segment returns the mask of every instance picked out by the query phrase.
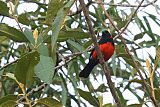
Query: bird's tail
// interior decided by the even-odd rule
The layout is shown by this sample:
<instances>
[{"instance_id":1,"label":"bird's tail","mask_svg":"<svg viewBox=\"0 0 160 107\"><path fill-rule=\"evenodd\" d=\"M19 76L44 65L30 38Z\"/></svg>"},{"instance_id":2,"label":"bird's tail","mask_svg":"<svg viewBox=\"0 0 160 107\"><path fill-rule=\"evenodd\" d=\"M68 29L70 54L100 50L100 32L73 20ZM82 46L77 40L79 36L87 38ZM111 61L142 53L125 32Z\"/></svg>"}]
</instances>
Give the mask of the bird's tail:
<instances>
[{"instance_id":1,"label":"bird's tail","mask_svg":"<svg viewBox=\"0 0 160 107\"><path fill-rule=\"evenodd\" d=\"M87 78L91 72L94 67L94 66L98 64L97 62L92 62L92 61L88 63L83 70L79 73L79 77Z\"/></svg>"}]
</instances>

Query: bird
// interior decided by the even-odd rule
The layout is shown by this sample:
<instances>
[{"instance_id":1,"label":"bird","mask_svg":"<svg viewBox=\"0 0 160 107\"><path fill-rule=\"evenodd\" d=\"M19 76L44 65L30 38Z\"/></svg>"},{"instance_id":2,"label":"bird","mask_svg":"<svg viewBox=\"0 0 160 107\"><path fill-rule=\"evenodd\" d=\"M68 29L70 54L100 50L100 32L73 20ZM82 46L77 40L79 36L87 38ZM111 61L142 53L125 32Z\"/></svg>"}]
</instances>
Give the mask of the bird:
<instances>
[{"instance_id":1,"label":"bird","mask_svg":"<svg viewBox=\"0 0 160 107\"><path fill-rule=\"evenodd\" d=\"M98 43L99 44L99 48L102 54L105 61L107 61L111 58L114 53L115 47L112 35L106 30L104 31L102 31L102 35ZM94 48L91 53L89 59L89 61L82 71L79 73L79 77L82 78L88 78L93 68L98 64L99 64L99 62L96 51L95 52L95 48Z\"/></svg>"}]
</instances>

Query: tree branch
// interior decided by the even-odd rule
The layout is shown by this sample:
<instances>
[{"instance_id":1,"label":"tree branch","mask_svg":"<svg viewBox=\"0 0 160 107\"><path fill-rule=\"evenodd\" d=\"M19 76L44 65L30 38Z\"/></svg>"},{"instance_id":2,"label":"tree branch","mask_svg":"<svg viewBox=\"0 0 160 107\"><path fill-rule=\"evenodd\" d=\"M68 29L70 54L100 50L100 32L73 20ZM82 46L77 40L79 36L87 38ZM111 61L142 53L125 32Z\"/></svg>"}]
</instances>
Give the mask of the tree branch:
<instances>
[{"instance_id":1,"label":"tree branch","mask_svg":"<svg viewBox=\"0 0 160 107\"><path fill-rule=\"evenodd\" d=\"M82 6L82 11L83 11L86 21L87 22L90 33L90 35L94 44L96 52L97 52L97 55L99 59L101 65L105 74L109 87L114 99L116 103L116 106L121 107L121 104L119 98L117 94L113 83L111 79L110 73L108 68L107 65L106 65L101 52L99 48L99 45L98 45L96 37L94 32L93 27L91 23L91 18L90 20L89 14L85 5L84 0L79 0L80 2L81 8Z\"/></svg>"}]
</instances>

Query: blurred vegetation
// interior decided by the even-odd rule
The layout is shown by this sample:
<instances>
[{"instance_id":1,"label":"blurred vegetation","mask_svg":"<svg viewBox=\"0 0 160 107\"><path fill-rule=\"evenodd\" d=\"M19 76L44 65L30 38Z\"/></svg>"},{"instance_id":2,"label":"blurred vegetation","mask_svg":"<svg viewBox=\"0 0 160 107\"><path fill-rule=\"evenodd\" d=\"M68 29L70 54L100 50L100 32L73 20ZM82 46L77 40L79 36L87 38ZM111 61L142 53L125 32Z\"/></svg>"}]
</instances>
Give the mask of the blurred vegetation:
<instances>
[{"instance_id":1,"label":"blurred vegetation","mask_svg":"<svg viewBox=\"0 0 160 107\"><path fill-rule=\"evenodd\" d=\"M103 102L103 99L107 98L104 93L109 91L104 75L100 66L97 65L88 79L81 80L78 75L80 71L86 64L86 60L89 56L90 47L92 47L92 40L91 40L84 16L78 1L74 0L50 0L49 2L41 0L18 0L6 1L0 1L0 63L1 61L0 70L0 107L13 107L21 104L25 106L30 106L38 107L44 105L50 107L59 107L63 106L68 107L74 106L81 107L87 107L88 105L96 107L111 107L115 106L114 104ZM159 32L155 32L155 29L160 29L160 20L158 16L160 11L159 5L155 4L159 0L154 0L150 2L147 0L144 1L134 17L132 19L129 25L122 34L130 51L132 54L138 66L138 70L140 70L152 93L152 95L159 106L160 100L160 90L159 86L160 82L160 75L159 70L160 62ZM126 51L125 47L120 38L115 38L114 40L116 47L115 53L111 59L107 62L111 72L111 75L114 79L116 89L123 107L142 107L142 105L149 107L151 101L142 81L138 74L133 61ZM133 12L137 7L139 3L138 1L120 0L112 0L109 2L105 0L103 4L116 25L118 29L123 29ZM97 0L86 0L86 2L96 35L100 35L101 31L105 29L109 29L114 38L118 35L115 29L108 20ZM124 93L127 90L136 97L137 103L130 104L131 100L125 97ZM25 9L23 13L19 12L20 6L26 4L26 6L36 5L35 9L29 12ZM145 11L146 8L153 8L156 14L153 14L152 11ZM95 82L99 84L98 86L95 86ZM11 24L16 22L16 24Z\"/></svg>"}]
</instances>

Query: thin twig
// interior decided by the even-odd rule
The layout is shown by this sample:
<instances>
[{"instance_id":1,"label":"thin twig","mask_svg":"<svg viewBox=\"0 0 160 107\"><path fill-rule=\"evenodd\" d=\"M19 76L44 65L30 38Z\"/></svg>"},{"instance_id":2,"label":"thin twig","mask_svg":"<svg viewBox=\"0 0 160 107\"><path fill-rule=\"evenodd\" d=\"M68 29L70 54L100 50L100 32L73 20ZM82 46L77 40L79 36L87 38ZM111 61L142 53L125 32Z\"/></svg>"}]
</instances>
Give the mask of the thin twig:
<instances>
[{"instance_id":1,"label":"thin twig","mask_svg":"<svg viewBox=\"0 0 160 107\"><path fill-rule=\"evenodd\" d=\"M69 16L73 16L78 14L82 12L82 9L80 8L75 12L68 15ZM91 1L89 1L86 5L87 8L92 4L94 3Z\"/></svg>"},{"instance_id":2,"label":"thin twig","mask_svg":"<svg viewBox=\"0 0 160 107\"><path fill-rule=\"evenodd\" d=\"M65 60L67 60L66 63L70 62L72 60L76 57L81 55L82 54L84 53L82 52L75 52L77 53L72 53L72 54L64 57ZM10 65L14 64L15 63L19 60L19 58L11 62L6 64L0 68L0 70L1 70L9 66ZM63 65L56 66L55 69L57 69L65 65L66 64L61 64ZM88 51L92 51L90 50L94 48L92 48L90 49L85 50ZM70 58L72 59L69 59Z\"/></svg>"},{"instance_id":3,"label":"thin twig","mask_svg":"<svg viewBox=\"0 0 160 107\"><path fill-rule=\"evenodd\" d=\"M147 91L149 95L149 96L151 99L155 107L157 107L157 104L153 96L152 95L151 91L148 86L147 83L143 77L137 65L137 64L129 50L123 37L121 34L124 32L132 20L133 16L134 17L138 10L141 6L144 0L141 1L139 5L138 5L136 9L133 13L123 29L122 30L120 33L119 30L115 24L114 24L112 19L107 12L102 4L102 0L99 0L101 6L106 15L114 28L115 28L118 33L118 36L116 37L121 37L121 39L129 56L130 56L135 66L137 71L138 71L139 75L142 80Z\"/></svg>"},{"instance_id":4,"label":"thin twig","mask_svg":"<svg viewBox=\"0 0 160 107\"><path fill-rule=\"evenodd\" d=\"M54 68L57 69L58 69L62 67L63 66L64 66L78 56L73 56L72 58L64 62L66 63L59 65Z\"/></svg>"},{"instance_id":5,"label":"thin twig","mask_svg":"<svg viewBox=\"0 0 160 107\"><path fill-rule=\"evenodd\" d=\"M87 22L90 33L90 35L94 44L96 52L97 52L97 55L99 59L101 65L105 74L109 87L114 99L116 103L116 106L121 107L121 104L118 96L113 83L111 79L111 76L108 68L107 65L106 65L101 52L99 48L99 45L98 45L96 37L94 32L93 27L91 23L91 19L90 19L88 11L85 5L84 0L79 0L80 2L80 4L82 8L82 10L84 14L86 21Z\"/></svg>"},{"instance_id":6,"label":"thin twig","mask_svg":"<svg viewBox=\"0 0 160 107\"><path fill-rule=\"evenodd\" d=\"M16 23L17 21L18 26L22 32L24 30L22 29L18 20L18 18L15 14L15 11L12 9L13 7L10 1L9 3L10 9L12 13L13 16L10 15L10 18L11 16L14 20L15 18Z\"/></svg>"},{"instance_id":7,"label":"thin twig","mask_svg":"<svg viewBox=\"0 0 160 107\"><path fill-rule=\"evenodd\" d=\"M126 7L138 7L138 5L134 5L126 4L117 4L109 3L101 2L93 1L93 3L101 4L106 5L113 6ZM142 5L139 7L146 7L155 3L157 0L153 0L153 1L147 4Z\"/></svg>"},{"instance_id":8,"label":"thin twig","mask_svg":"<svg viewBox=\"0 0 160 107\"><path fill-rule=\"evenodd\" d=\"M25 95L27 97L31 96L32 94L33 96L33 93L37 92L45 88L47 84L45 83L44 83L39 86L35 88L34 88ZM17 101L20 102L22 101L26 98L24 96L22 97Z\"/></svg>"},{"instance_id":9,"label":"thin twig","mask_svg":"<svg viewBox=\"0 0 160 107\"><path fill-rule=\"evenodd\" d=\"M139 5L138 5L136 9L130 17L128 21L125 25L124 27L119 34L120 35L124 32L132 20L132 19L136 14L138 10L141 6L144 0L142 0Z\"/></svg>"},{"instance_id":10,"label":"thin twig","mask_svg":"<svg viewBox=\"0 0 160 107\"><path fill-rule=\"evenodd\" d=\"M6 64L0 68L0 70L1 70L9 66L9 65L13 65L12 64L17 62L19 59L17 59L11 62Z\"/></svg>"},{"instance_id":11,"label":"thin twig","mask_svg":"<svg viewBox=\"0 0 160 107\"><path fill-rule=\"evenodd\" d=\"M96 1L89 1L86 5L86 7L88 7L92 4L96 3L97 4L101 4L111 6L115 6L118 7L116 6L123 7L138 7L138 5L122 4L118 4L108 3L101 2L103 3ZM77 10L77 11L73 13L71 13L67 16L73 16L78 14L82 12L82 9L80 8L78 9ZM157 0L153 0L153 1L148 3L148 4L141 5L140 7L146 7L155 3Z\"/></svg>"}]
</instances>

